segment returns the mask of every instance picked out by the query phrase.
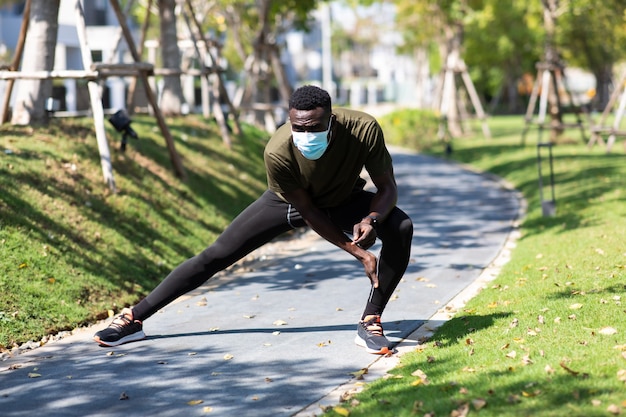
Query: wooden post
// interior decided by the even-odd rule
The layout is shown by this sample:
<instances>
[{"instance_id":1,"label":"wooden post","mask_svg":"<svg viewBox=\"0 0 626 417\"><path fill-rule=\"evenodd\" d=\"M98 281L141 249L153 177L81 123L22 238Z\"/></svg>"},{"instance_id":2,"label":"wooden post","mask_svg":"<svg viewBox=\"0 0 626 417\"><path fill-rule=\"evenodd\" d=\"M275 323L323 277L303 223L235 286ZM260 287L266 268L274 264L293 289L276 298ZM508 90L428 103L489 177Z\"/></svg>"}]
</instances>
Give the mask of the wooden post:
<instances>
[{"instance_id":1,"label":"wooden post","mask_svg":"<svg viewBox=\"0 0 626 417\"><path fill-rule=\"evenodd\" d=\"M112 170L110 153L108 145L104 123L104 112L99 87L97 82L90 79L87 83L91 104L101 162L102 169L105 181L114 192L116 191L115 183ZM76 6L77 20L76 25L80 46L83 64L85 70L90 70L92 63L91 53L87 41L84 14L80 0L76 0Z\"/></svg>"},{"instance_id":2,"label":"wooden post","mask_svg":"<svg viewBox=\"0 0 626 417\"><path fill-rule=\"evenodd\" d=\"M154 0L148 0L148 3L146 7L146 13L144 21L142 28L140 40L139 45L138 55L142 57L143 53L144 45L150 23L151 9ZM129 114L134 113L134 107L133 105L137 82L137 78L135 77L131 79L128 87L127 108Z\"/></svg>"},{"instance_id":3,"label":"wooden post","mask_svg":"<svg viewBox=\"0 0 626 417\"><path fill-rule=\"evenodd\" d=\"M27 0L24 10L21 28L13 60L9 68L12 71L18 71L23 53L26 35L28 30L31 4L31 0ZM2 105L0 108L0 125L5 123L8 119L10 100L15 80L9 80L7 83L4 99Z\"/></svg>"},{"instance_id":4,"label":"wooden post","mask_svg":"<svg viewBox=\"0 0 626 417\"><path fill-rule=\"evenodd\" d=\"M212 66L214 70L214 80L217 84L218 88L218 98L223 99L230 111L235 125L234 133L239 134L241 131L241 127L239 121L238 113L229 97L220 74L217 67L218 63L216 58L211 53L209 44L202 33L202 28L199 21L197 20L191 0L187 0L186 3L189 9L189 13L197 31L199 36L203 43L205 48L204 52L207 54L211 61ZM189 23L189 20L183 9L183 13L193 41L193 30ZM201 68L205 69L204 60L196 45L196 52L200 61L202 61Z\"/></svg>"},{"instance_id":5,"label":"wooden post","mask_svg":"<svg viewBox=\"0 0 626 417\"><path fill-rule=\"evenodd\" d=\"M491 134L486 120L486 116L479 98L473 83L470 77L464 62L462 62L461 76L469 95L471 101L476 113L477 117L481 120L482 124L482 128L483 134L486 138L491 138Z\"/></svg>"},{"instance_id":6,"label":"wooden post","mask_svg":"<svg viewBox=\"0 0 626 417\"><path fill-rule=\"evenodd\" d=\"M482 123L482 129L483 135L487 138L491 138L490 130L487 123L487 119L481 103L464 61L456 51L452 51L448 56L439 95L439 109L441 116L439 129L440 133L439 136L443 137L444 130L449 131L451 137L459 136L465 132L463 125L463 119L467 119L469 116L466 109L458 101L458 87L456 81L457 74L459 74L467 92L476 116ZM451 121L453 124L453 128L448 127Z\"/></svg>"},{"instance_id":7,"label":"wooden post","mask_svg":"<svg viewBox=\"0 0 626 417\"><path fill-rule=\"evenodd\" d=\"M175 148L175 143L167 126L163 115L158 105L155 95L150 86L146 71L139 71L138 76L141 80L143 84L147 98L152 107L159 126L167 145L171 162L178 177L182 179L186 179L186 174L180 158ZM141 58L138 53L133 40L132 35L128 27L120 6L118 0L109 0L115 12L127 43L127 45L135 62L140 64Z\"/></svg>"},{"instance_id":8,"label":"wooden post","mask_svg":"<svg viewBox=\"0 0 626 417\"><path fill-rule=\"evenodd\" d=\"M622 75L605 108L598 124L592 127L592 132L591 137L588 143L589 148L591 148L595 142L603 144L602 133L608 131L609 135L606 147L607 152L610 152L611 148L614 143L617 136L626 136L626 132L619 130L622 118L624 115L626 104L626 88L624 88L626 81L626 70ZM616 115L611 127L607 127L605 124L608 117L619 97L620 101Z\"/></svg>"},{"instance_id":9,"label":"wooden post","mask_svg":"<svg viewBox=\"0 0 626 417\"><path fill-rule=\"evenodd\" d=\"M587 143L583 122L580 115L581 107L575 104L573 97L563 79L564 75L564 67L557 63L551 62L541 62L537 64L537 78L533 87L525 118L526 125L522 133L521 143L524 145L526 135L534 121L533 116L538 100L539 106L536 122L539 129L539 142L541 142L541 137L546 123L546 116L550 114L550 122L549 126L552 136L551 140L554 140L558 132L562 131L568 127L572 128L576 127L580 129L581 135L583 142ZM560 89L564 91L572 105L576 119L576 123L565 123L563 120L563 106L559 94Z\"/></svg>"},{"instance_id":10,"label":"wooden post","mask_svg":"<svg viewBox=\"0 0 626 417\"><path fill-rule=\"evenodd\" d=\"M217 123L219 125L224 144L229 148L232 146L232 142L226 119L222 110L219 89L217 89L215 83L212 84L211 94L213 98L213 109ZM183 4L181 8L181 12L188 28L190 33L190 35L202 72L209 82L210 75L206 66L205 61L206 55L202 53L198 47L198 42L195 35L188 16ZM211 62L215 67L215 61ZM208 49L208 44L204 47ZM205 54L209 52L205 50Z\"/></svg>"}]
</instances>

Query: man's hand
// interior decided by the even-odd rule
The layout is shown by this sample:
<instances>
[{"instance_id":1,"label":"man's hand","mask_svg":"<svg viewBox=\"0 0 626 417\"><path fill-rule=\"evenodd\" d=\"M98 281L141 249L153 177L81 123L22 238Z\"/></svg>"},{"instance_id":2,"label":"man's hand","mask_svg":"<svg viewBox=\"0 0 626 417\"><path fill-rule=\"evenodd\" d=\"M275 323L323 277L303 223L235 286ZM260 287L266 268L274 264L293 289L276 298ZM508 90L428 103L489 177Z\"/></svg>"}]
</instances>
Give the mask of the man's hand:
<instances>
[{"instance_id":1,"label":"man's hand","mask_svg":"<svg viewBox=\"0 0 626 417\"><path fill-rule=\"evenodd\" d=\"M375 229L371 224L365 222L361 222L354 225L353 230L353 239L352 243L359 246L364 249L368 249L375 243L377 235Z\"/></svg>"}]
</instances>

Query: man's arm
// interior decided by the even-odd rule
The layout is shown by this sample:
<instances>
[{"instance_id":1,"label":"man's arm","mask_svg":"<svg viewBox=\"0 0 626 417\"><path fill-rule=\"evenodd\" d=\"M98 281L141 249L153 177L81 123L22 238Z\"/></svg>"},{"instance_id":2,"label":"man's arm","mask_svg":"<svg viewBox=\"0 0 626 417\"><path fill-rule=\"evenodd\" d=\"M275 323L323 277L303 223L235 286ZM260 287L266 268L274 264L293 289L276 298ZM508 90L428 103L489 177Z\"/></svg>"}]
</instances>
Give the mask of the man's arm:
<instances>
[{"instance_id":1,"label":"man's arm","mask_svg":"<svg viewBox=\"0 0 626 417\"><path fill-rule=\"evenodd\" d=\"M379 222L384 221L388 214L395 206L397 199L397 187L391 169L380 176L372 177L373 184L378 188L370 205L369 217L366 217L353 226L353 240L349 239L322 211L315 206L307 192L303 188L283 194L286 200L290 202L298 211L310 227L322 237L352 255L362 263L366 273L375 288L378 286L377 267L377 261L375 255L366 250L375 243L376 235L373 223L373 217Z\"/></svg>"},{"instance_id":2,"label":"man's arm","mask_svg":"<svg viewBox=\"0 0 626 417\"><path fill-rule=\"evenodd\" d=\"M378 288L377 265L377 260L375 255L358 245L347 237L340 228L335 225L328 217L327 215L314 205L308 193L303 189L299 189L283 194L284 198L292 204L298 211L309 226L323 238L349 253L357 259L363 264L365 271L373 286Z\"/></svg>"},{"instance_id":3,"label":"man's arm","mask_svg":"<svg viewBox=\"0 0 626 417\"><path fill-rule=\"evenodd\" d=\"M353 243L366 248L371 247L375 242L376 237L374 219L379 223L383 222L391 210L396 206L398 196L396 182L391 169L380 175L371 178L377 190L370 206L370 212L359 224L354 225L353 236Z\"/></svg>"}]
</instances>

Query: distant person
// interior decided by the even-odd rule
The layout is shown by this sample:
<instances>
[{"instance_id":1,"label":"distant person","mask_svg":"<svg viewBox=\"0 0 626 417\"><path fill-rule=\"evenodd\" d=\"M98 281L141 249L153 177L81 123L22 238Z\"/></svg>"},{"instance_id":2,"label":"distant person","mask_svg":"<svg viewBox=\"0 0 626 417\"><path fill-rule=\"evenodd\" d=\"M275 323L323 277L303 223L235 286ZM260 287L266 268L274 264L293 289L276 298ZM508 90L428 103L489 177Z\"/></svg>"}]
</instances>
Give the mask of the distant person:
<instances>
[{"instance_id":1,"label":"distant person","mask_svg":"<svg viewBox=\"0 0 626 417\"><path fill-rule=\"evenodd\" d=\"M375 119L366 113L342 108L331 109L331 99L328 93L317 87L308 85L295 90L289 102L289 121L274 133L265 148L264 157L269 189L237 216L212 245L175 268L153 291L132 308L125 308L107 328L95 334L94 340L102 345L113 346L145 338L142 322L182 295L200 286L218 272L223 270L261 246L287 231L307 225L324 238L360 261L371 284L371 290L357 328L356 343L375 355L391 353L391 344L384 335L381 323L381 314L405 271L409 260L413 229L412 220L396 204L398 194L390 155L386 147L382 130ZM376 192L364 191L365 180L360 176L364 167L376 188ZM379 237L382 243L379 259L368 250ZM317 303L313 296L310 303Z\"/></svg>"}]
</instances>

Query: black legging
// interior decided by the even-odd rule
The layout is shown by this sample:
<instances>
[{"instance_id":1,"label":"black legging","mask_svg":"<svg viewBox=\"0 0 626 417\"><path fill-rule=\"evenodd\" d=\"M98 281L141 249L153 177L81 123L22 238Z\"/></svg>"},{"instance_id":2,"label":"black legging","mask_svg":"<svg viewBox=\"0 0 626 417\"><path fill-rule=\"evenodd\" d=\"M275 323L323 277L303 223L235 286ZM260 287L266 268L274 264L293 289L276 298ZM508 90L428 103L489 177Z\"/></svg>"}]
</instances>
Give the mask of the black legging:
<instances>
[{"instance_id":1,"label":"black legging","mask_svg":"<svg viewBox=\"0 0 626 417\"><path fill-rule=\"evenodd\" d=\"M240 213L218 238L215 242L199 254L187 260L174 269L157 287L133 308L134 319L144 320L180 296L197 288L218 272L225 269L256 249L289 230L306 225L300 214L290 204L283 201L274 192L266 191L262 196ZM411 220L403 211L395 207L384 221L377 224L377 233L382 242L378 266L379 288L372 288L363 316L382 313L388 301L405 271L409 261L413 227ZM353 226L370 213L370 202L375 194L365 191L360 191L345 205L325 210L331 220L345 232L351 235Z\"/></svg>"}]
</instances>

